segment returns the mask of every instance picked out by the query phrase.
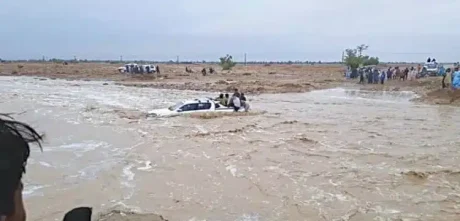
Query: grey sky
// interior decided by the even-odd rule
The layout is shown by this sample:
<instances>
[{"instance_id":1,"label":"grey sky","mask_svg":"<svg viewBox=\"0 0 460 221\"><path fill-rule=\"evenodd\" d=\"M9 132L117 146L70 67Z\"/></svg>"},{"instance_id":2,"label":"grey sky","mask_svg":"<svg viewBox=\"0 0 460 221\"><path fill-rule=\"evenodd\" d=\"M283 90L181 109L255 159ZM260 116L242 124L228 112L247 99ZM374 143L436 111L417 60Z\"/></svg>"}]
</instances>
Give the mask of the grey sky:
<instances>
[{"instance_id":1,"label":"grey sky","mask_svg":"<svg viewBox=\"0 0 460 221\"><path fill-rule=\"evenodd\" d=\"M183 60L216 60L220 56L230 52L237 60L241 60L246 51L249 60L318 60L329 61L340 60L342 50L362 43L370 45L369 54L378 56L384 61L423 61L428 56L433 56L439 61L458 61L460 48L460 0L427 1L423 0L268 0L235 0L227 1L205 0L170 0L164 1L146 0L4 0L0 2L0 58L9 59L50 57L92 59L119 59L120 54L126 59L175 60L177 54Z\"/></svg>"}]
</instances>

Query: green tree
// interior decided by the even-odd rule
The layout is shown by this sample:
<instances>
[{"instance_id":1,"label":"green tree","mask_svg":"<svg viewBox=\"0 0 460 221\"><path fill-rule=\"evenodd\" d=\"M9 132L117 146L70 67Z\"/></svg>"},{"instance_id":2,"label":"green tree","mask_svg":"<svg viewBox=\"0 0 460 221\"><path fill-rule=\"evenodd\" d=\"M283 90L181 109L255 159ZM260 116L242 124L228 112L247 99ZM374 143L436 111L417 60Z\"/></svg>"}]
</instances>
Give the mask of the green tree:
<instances>
[{"instance_id":1,"label":"green tree","mask_svg":"<svg viewBox=\"0 0 460 221\"><path fill-rule=\"evenodd\" d=\"M221 66L223 70L231 70L236 64L233 60L232 56L228 54L224 57L220 57L219 60L220 58L220 66Z\"/></svg>"},{"instance_id":2,"label":"green tree","mask_svg":"<svg viewBox=\"0 0 460 221\"><path fill-rule=\"evenodd\" d=\"M363 55L363 52L368 49L369 46L363 44L358 46L354 49L346 49L345 52L344 63L348 66L353 70L355 70L362 65L378 65L379 63L379 58L377 57L371 57L367 55Z\"/></svg>"},{"instance_id":3,"label":"green tree","mask_svg":"<svg viewBox=\"0 0 460 221\"><path fill-rule=\"evenodd\" d=\"M362 56L363 51L367 50L369 46L364 44L360 44L362 45L357 46L358 55L361 56Z\"/></svg>"},{"instance_id":4,"label":"green tree","mask_svg":"<svg viewBox=\"0 0 460 221\"><path fill-rule=\"evenodd\" d=\"M364 56L363 60L363 64L364 66L369 65L378 65L379 63L379 59L378 57L374 57Z\"/></svg>"}]
</instances>

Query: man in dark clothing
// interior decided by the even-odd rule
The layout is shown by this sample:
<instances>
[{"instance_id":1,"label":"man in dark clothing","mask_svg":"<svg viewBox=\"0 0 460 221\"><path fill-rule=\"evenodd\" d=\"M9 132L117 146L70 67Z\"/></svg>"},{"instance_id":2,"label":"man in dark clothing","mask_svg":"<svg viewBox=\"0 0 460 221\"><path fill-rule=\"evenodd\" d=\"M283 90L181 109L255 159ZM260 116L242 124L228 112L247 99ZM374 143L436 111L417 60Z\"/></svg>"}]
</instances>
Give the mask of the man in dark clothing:
<instances>
[{"instance_id":1,"label":"man in dark clothing","mask_svg":"<svg viewBox=\"0 0 460 221\"><path fill-rule=\"evenodd\" d=\"M234 89L234 93L233 96L241 97L240 96L240 92L239 94L238 89Z\"/></svg>"},{"instance_id":2,"label":"man in dark clothing","mask_svg":"<svg viewBox=\"0 0 460 221\"><path fill-rule=\"evenodd\" d=\"M241 93L241 98L240 96L241 101L246 101L246 97L245 97L244 93Z\"/></svg>"},{"instance_id":3,"label":"man in dark clothing","mask_svg":"<svg viewBox=\"0 0 460 221\"><path fill-rule=\"evenodd\" d=\"M226 98L225 99L224 94L220 94L218 98L214 99L219 102L220 105L227 106L228 98Z\"/></svg>"},{"instance_id":4,"label":"man in dark clothing","mask_svg":"<svg viewBox=\"0 0 460 221\"><path fill-rule=\"evenodd\" d=\"M384 84L385 79L386 75L385 71L383 69L380 74L380 83L383 84Z\"/></svg>"},{"instance_id":5,"label":"man in dark clothing","mask_svg":"<svg viewBox=\"0 0 460 221\"><path fill-rule=\"evenodd\" d=\"M402 80L407 80L408 78L409 69L406 67L404 71L404 79Z\"/></svg>"},{"instance_id":6,"label":"man in dark clothing","mask_svg":"<svg viewBox=\"0 0 460 221\"><path fill-rule=\"evenodd\" d=\"M427 63L430 63L431 62L431 58L429 57L428 56Z\"/></svg>"},{"instance_id":7,"label":"man in dark clothing","mask_svg":"<svg viewBox=\"0 0 460 221\"><path fill-rule=\"evenodd\" d=\"M392 78L392 74L391 67L389 67L386 74L387 74L387 80L393 79Z\"/></svg>"},{"instance_id":8,"label":"man in dark clothing","mask_svg":"<svg viewBox=\"0 0 460 221\"><path fill-rule=\"evenodd\" d=\"M159 75L160 73L160 69L158 65L156 67L156 71Z\"/></svg>"},{"instance_id":9,"label":"man in dark clothing","mask_svg":"<svg viewBox=\"0 0 460 221\"><path fill-rule=\"evenodd\" d=\"M364 72L361 68L361 70L359 70L360 81L359 82L360 84L364 84Z\"/></svg>"},{"instance_id":10,"label":"man in dark clothing","mask_svg":"<svg viewBox=\"0 0 460 221\"><path fill-rule=\"evenodd\" d=\"M229 107L232 106L231 100L229 98L229 94L227 94L229 93L225 94L226 105L224 105Z\"/></svg>"},{"instance_id":11,"label":"man in dark clothing","mask_svg":"<svg viewBox=\"0 0 460 221\"><path fill-rule=\"evenodd\" d=\"M373 74L371 69L367 69L366 73L367 71L368 84L372 84L373 82Z\"/></svg>"}]
</instances>

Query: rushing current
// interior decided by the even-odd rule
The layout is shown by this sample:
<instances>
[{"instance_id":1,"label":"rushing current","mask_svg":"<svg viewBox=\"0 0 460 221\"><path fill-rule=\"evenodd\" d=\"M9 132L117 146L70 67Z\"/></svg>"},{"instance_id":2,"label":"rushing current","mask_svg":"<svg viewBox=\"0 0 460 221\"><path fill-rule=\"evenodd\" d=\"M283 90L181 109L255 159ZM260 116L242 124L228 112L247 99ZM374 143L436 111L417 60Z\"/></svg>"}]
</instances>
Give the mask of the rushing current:
<instances>
[{"instance_id":1,"label":"rushing current","mask_svg":"<svg viewBox=\"0 0 460 221\"><path fill-rule=\"evenodd\" d=\"M0 113L15 113L15 119L27 122L46 135L43 152L34 147L29 161L24 193L29 219L38 221L61 220L64 213L77 206L91 206L97 211L105 211L117 207L126 208L141 213L157 213L172 221L225 220L252 221L281 220L460 220L460 158L459 147L460 110L454 107L417 104L410 101L416 95L410 92L371 92L339 88L300 94L279 94L248 97L253 111L264 113L250 116L228 116L212 119L190 117L152 118L144 117L147 111L168 106L184 99L215 96L215 93L167 90L118 86L110 82L51 80L23 77L0 77Z\"/></svg>"}]
</instances>

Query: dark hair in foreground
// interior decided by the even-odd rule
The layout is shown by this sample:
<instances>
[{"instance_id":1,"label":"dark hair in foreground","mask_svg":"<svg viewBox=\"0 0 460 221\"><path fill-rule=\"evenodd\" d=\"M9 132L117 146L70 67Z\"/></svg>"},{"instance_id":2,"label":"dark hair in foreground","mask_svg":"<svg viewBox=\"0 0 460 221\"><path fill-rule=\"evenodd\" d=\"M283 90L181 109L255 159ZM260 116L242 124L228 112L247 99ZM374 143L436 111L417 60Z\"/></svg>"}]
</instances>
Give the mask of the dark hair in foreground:
<instances>
[{"instance_id":1,"label":"dark hair in foreground","mask_svg":"<svg viewBox=\"0 0 460 221\"><path fill-rule=\"evenodd\" d=\"M0 114L0 217L10 215L15 212L14 203L14 193L21 185L21 180L22 176L26 171L26 164L30 154L30 150L29 143L37 143L41 149L42 148L41 143L43 136L39 134L30 126L24 123L16 121L7 114Z\"/></svg>"}]
</instances>

